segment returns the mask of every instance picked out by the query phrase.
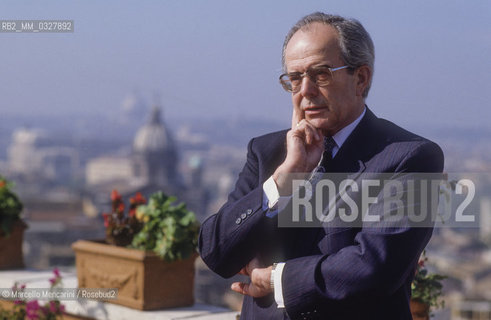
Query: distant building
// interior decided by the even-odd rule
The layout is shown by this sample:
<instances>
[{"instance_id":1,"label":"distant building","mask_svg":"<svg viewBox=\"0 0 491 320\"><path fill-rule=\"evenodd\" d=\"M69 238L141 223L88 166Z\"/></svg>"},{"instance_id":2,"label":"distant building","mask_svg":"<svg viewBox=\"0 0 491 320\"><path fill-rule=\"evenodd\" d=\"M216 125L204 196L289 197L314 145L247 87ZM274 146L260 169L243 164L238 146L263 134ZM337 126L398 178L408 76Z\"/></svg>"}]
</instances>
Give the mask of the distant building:
<instances>
[{"instance_id":1,"label":"distant building","mask_svg":"<svg viewBox=\"0 0 491 320\"><path fill-rule=\"evenodd\" d=\"M125 155L115 155L98 157L88 161L86 168L86 182L88 186L107 184L118 181L132 181L133 185L136 180L138 185L145 186L152 185L158 187L165 187L172 188L181 184L177 170L177 163L178 159L177 152L172 136L161 120L160 107L154 106L148 123L141 127L136 134L133 143L131 154Z\"/></svg>"},{"instance_id":2,"label":"distant building","mask_svg":"<svg viewBox=\"0 0 491 320\"><path fill-rule=\"evenodd\" d=\"M16 129L12 135L12 142L7 151L8 157L9 168L12 173L23 174L35 174L42 170L42 160L38 151L39 149L43 147L43 143L46 138L43 132L38 130L20 129Z\"/></svg>"},{"instance_id":3,"label":"distant building","mask_svg":"<svg viewBox=\"0 0 491 320\"><path fill-rule=\"evenodd\" d=\"M82 204L79 195L73 193L53 191L49 193L44 193L42 198L22 200L26 208L23 213L25 221L27 221L28 227L24 235L24 254L26 266L30 268L36 268L45 269L53 266L74 265L74 254L71 248L71 244L80 239L100 239L104 237L104 230L103 223L99 221L87 216L82 213Z\"/></svg>"},{"instance_id":4,"label":"distant building","mask_svg":"<svg viewBox=\"0 0 491 320\"><path fill-rule=\"evenodd\" d=\"M165 186L180 184L179 176L177 170L177 165L178 159L176 147L172 137L169 131L163 124L161 120L160 108L154 106L151 112L150 121L138 130L134 140L132 157L133 165L133 173L135 178L144 180L146 184Z\"/></svg>"},{"instance_id":5,"label":"distant building","mask_svg":"<svg viewBox=\"0 0 491 320\"><path fill-rule=\"evenodd\" d=\"M103 156L89 161L86 167L86 185L97 185L105 183L109 183L115 180L128 180L134 178L133 166L133 162L128 158L113 156Z\"/></svg>"},{"instance_id":6,"label":"distant building","mask_svg":"<svg viewBox=\"0 0 491 320\"><path fill-rule=\"evenodd\" d=\"M477 301L465 300L467 301L462 301L452 306L452 313L451 320L491 320L491 301Z\"/></svg>"},{"instance_id":7,"label":"distant building","mask_svg":"<svg viewBox=\"0 0 491 320\"><path fill-rule=\"evenodd\" d=\"M22 128L14 131L12 138L12 142L7 151L8 157L8 167L10 176L20 176L28 180L44 180L61 184L69 183L74 177L79 167L79 158L77 150L69 145L69 141L62 141L49 137L44 131L33 129L28 129Z\"/></svg>"}]
</instances>

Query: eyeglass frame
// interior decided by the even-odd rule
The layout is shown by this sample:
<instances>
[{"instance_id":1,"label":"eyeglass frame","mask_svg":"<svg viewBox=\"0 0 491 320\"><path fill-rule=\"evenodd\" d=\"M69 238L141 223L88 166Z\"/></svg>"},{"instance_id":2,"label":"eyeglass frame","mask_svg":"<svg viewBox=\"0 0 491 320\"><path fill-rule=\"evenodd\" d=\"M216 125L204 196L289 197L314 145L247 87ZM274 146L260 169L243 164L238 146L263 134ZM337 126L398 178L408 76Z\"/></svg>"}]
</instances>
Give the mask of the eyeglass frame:
<instances>
[{"instance_id":1,"label":"eyeglass frame","mask_svg":"<svg viewBox=\"0 0 491 320\"><path fill-rule=\"evenodd\" d=\"M314 68L306 70L304 73L295 72L297 73L284 73L279 76L279 79L280 83L284 89L288 92L295 93L299 92L301 88L301 84L298 88L299 89L294 91L292 86L291 85L291 79L290 82L290 86L288 86L282 78L286 76L288 76L292 74L299 74L301 82L305 76L308 76L310 80L314 82L317 86L325 86L329 84L327 83L323 85L319 85L317 82L317 79L313 79L311 75L309 74ZM341 70L343 69L350 68L350 66L346 65L339 67L334 68L330 67L327 65L322 65L315 68L325 68L331 72L331 79L332 77L332 73L335 71Z\"/></svg>"}]
</instances>

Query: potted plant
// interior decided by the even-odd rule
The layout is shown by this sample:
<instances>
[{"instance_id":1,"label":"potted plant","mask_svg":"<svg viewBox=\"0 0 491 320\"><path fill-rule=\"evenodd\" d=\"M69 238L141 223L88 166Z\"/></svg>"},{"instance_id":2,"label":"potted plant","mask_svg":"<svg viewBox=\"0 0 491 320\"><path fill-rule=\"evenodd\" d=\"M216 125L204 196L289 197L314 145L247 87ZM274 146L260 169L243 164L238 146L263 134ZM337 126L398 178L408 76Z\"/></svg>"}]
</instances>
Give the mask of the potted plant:
<instances>
[{"instance_id":1,"label":"potted plant","mask_svg":"<svg viewBox=\"0 0 491 320\"><path fill-rule=\"evenodd\" d=\"M6 180L4 177L0 176L0 269L22 268L24 265L23 261L22 248L23 234L27 226L20 218L23 206L17 195L12 190L12 183Z\"/></svg>"},{"instance_id":2,"label":"potted plant","mask_svg":"<svg viewBox=\"0 0 491 320\"><path fill-rule=\"evenodd\" d=\"M130 209L127 216L124 215L124 205L117 192L112 192L112 212L104 215L106 230L106 241L89 241L79 240L73 246L76 253L76 264L79 287L96 288L118 288L118 298L111 302L142 310L149 310L174 307L190 306L194 303L193 291L194 283L194 261L197 256L196 249L199 225L194 214L183 204L174 205L176 198L167 196L160 192L152 195L147 203L139 193L130 200Z\"/></svg>"},{"instance_id":3,"label":"potted plant","mask_svg":"<svg viewBox=\"0 0 491 320\"><path fill-rule=\"evenodd\" d=\"M161 192L159 192L151 196L148 205L137 207L136 214L137 219L144 222L142 229L134 236L131 246L136 249L153 251L164 260L169 262L186 259L196 253L197 242L197 238L199 230L199 225L193 212L187 210L184 202L174 206L173 204L177 199L174 197L169 197Z\"/></svg>"},{"instance_id":4,"label":"potted plant","mask_svg":"<svg viewBox=\"0 0 491 320\"><path fill-rule=\"evenodd\" d=\"M444 308L444 301L442 298L442 290L443 286L441 282L446 276L434 273L429 273L425 265L428 259L423 251L423 253L416 268L415 276L411 286L411 295L410 308L414 320L428 320L430 317L430 311L435 308Z\"/></svg>"}]
</instances>

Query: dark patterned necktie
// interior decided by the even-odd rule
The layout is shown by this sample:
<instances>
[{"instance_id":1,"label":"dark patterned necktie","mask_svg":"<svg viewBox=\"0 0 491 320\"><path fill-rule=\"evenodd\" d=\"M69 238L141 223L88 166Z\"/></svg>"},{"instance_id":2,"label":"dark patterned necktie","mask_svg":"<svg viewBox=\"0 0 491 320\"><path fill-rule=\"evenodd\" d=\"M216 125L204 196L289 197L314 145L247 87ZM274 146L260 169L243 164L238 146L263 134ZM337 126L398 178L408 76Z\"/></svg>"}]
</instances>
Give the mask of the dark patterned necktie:
<instances>
[{"instance_id":1,"label":"dark patterned necktie","mask_svg":"<svg viewBox=\"0 0 491 320\"><path fill-rule=\"evenodd\" d=\"M322 159L319 166L323 168L325 170L322 172L326 172L328 166L332 159L332 152L334 148L335 146L336 148L336 143L332 137L324 137L324 151L322 155Z\"/></svg>"}]
</instances>

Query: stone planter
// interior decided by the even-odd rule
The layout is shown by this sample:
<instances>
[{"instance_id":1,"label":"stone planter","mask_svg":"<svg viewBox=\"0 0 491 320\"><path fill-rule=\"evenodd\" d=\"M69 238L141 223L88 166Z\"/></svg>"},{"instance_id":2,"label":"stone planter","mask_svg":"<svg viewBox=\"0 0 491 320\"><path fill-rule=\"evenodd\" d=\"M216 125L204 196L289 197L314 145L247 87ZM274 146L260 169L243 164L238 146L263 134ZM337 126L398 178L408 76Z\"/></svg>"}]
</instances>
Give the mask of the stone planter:
<instances>
[{"instance_id":1,"label":"stone planter","mask_svg":"<svg viewBox=\"0 0 491 320\"><path fill-rule=\"evenodd\" d=\"M11 269L16 269L24 267L23 255L22 250L23 236L24 230L28 227L22 220L18 220L13 226L12 231L9 236L0 235L0 270Z\"/></svg>"},{"instance_id":2,"label":"stone planter","mask_svg":"<svg viewBox=\"0 0 491 320\"><path fill-rule=\"evenodd\" d=\"M141 310L153 310L167 308L190 306L194 303L193 289L194 285L194 261L198 255L194 255L188 259L169 263L162 260L154 253L110 245L100 241L93 241L79 240L72 245L76 255L76 264L78 283L79 288L118 288L118 296L116 300L106 301Z\"/></svg>"},{"instance_id":3,"label":"stone planter","mask_svg":"<svg viewBox=\"0 0 491 320\"><path fill-rule=\"evenodd\" d=\"M423 303L422 302L411 299L410 302L410 309L413 319L414 320L429 320L429 313L430 309L428 305Z\"/></svg>"}]
</instances>

